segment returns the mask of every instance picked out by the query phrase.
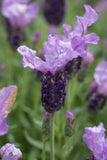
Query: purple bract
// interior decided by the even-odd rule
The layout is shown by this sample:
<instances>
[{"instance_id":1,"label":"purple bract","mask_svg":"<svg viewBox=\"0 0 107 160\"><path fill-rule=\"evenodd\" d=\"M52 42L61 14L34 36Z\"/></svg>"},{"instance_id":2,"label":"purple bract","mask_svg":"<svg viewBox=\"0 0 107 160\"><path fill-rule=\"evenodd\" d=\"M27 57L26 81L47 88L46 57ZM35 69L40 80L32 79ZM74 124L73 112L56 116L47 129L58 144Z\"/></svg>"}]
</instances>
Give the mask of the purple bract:
<instances>
[{"instance_id":1,"label":"purple bract","mask_svg":"<svg viewBox=\"0 0 107 160\"><path fill-rule=\"evenodd\" d=\"M36 56L36 51L33 50L25 46L21 46L18 48L18 52L23 56L22 63L24 67L29 67L33 69L36 69L44 73L47 73L49 71L54 75L56 73L60 72L63 67L71 60L74 58L78 57L81 54L75 50L74 49L70 47L70 43L59 39L59 37L55 35L56 36L49 35L48 37L48 41L44 43L44 51L40 51L40 53L42 57L42 59Z\"/></svg>"},{"instance_id":2,"label":"purple bract","mask_svg":"<svg viewBox=\"0 0 107 160\"><path fill-rule=\"evenodd\" d=\"M14 104L16 97L17 91L17 87L15 86L10 86L8 87L2 88L0 91L0 136L5 135L3 134L7 134L8 130L8 127L6 123L6 118L8 114L11 110L11 108Z\"/></svg>"}]
</instances>

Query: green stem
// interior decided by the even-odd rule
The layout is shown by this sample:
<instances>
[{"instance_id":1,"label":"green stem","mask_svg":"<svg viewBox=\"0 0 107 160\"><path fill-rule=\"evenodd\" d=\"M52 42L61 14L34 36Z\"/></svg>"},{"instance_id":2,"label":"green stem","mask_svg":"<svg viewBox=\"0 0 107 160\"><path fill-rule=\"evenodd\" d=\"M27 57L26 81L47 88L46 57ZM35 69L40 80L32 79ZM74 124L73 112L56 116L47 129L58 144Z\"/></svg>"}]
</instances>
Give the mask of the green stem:
<instances>
[{"instance_id":1,"label":"green stem","mask_svg":"<svg viewBox=\"0 0 107 160\"><path fill-rule=\"evenodd\" d=\"M45 152L46 140L43 140L43 145L42 156L42 160L45 160Z\"/></svg>"},{"instance_id":2,"label":"green stem","mask_svg":"<svg viewBox=\"0 0 107 160\"><path fill-rule=\"evenodd\" d=\"M50 160L55 160L54 151L54 130L55 132L54 127L54 121L55 117L54 113L51 114L50 127Z\"/></svg>"},{"instance_id":3,"label":"green stem","mask_svg":"<svg viewBox=\"0 0 107 160\"><path fill-rule=\"evenodd\" d=\"M68 97L67 102L67 110L71 109L70 108L71 95L71 82L72 81L68 80L68 84L67 89L68 87L67 92L68 96L66 97Z\"/></svg>"},{"instance_id":4,"label":"green stem","mask_svg":"<svg viewBox=\"0 0 107 160\"><path fill-rule=\"evenodd\" d=\"M67 147L68 143L69 137L65 137L65 143L62 149L62 158L60 159L65 160L66 158Z\"/></svg>"}]
</instances>

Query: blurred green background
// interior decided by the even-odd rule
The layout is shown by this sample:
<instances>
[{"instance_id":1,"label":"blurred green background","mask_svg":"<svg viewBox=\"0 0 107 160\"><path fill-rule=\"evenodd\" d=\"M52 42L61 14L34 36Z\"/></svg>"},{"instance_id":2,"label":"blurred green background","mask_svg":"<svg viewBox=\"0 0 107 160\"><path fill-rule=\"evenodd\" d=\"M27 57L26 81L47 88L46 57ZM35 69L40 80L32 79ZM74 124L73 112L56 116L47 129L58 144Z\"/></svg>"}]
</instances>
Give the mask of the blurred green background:
<instances>
[{"instance_id":1,"label":"blurred green background","mask_svg":"<svg viewBox=\"0 0 107 160\"><path fill-rule=\"evenodd\" d=\"M7 35L5 27L3 21L2 15L0 15L0 64L5 64L5 69L0 72L0 88L11 85L18 85L18 92L15 104L7 118L7 122L9 126L9 131L7 135L0 137L0 146L2 146L6 143L13 143L20 148L23 154L23 160L41 160L42 145L42 141L41 128L44 117L45 112L41 104L41 84L40 80L37 76L33 74L31 69L28 68L24 69L21 63L21 57L16 50L12 50L8 43L6 39ZM93 75L96 65L103 60L107 60L107 44L105 45L103 44L104 40L107 40L107 31L106 27L107 21L107 11L103 11L103 12L99 14L99 18L97 22L88 29L88 32L94 32L100 36L100 42L96 45L90 45L90 49L94 54L95 58L94 62L90 68L86 78L82 83L78 82L76 77L72 79L69 83L67 81L66 93L67 91L66 102L60 111L56 112L55 134L56 134L55 138L56 160L84 160L88 157L91 157L92 153L88 150L86 145L83 142L82 138L85 126L92 126L97 125L101 122L103 122L106 129L107 129L107 105L101 110L97 112L92 114L87 112L86 103L86 97L89 92L89 86L90 82L94 79ZM30 24L25 28L27 40L22 43L30 47L30 45L33 40L35 32L40 31L41 33L41 37L39 42L35 48L37 51L43 48L43 42L47 40L49 25L44 18L42 9L44 0L39 0L37 1L40 5L40 10L37 18ZM85 12L83 4L91 4L94 8L97 4L99 0L66 0L66 14L63 23L70 24L73 28L76 22L76 16L82 16ZM69 108L74 114L76 125L75 132L73 136L66 141L66 139L64 135L64 128L66 120L65 111ZM49 160L49 142L47 142L46 153L46 160ZM61 24L58 28L60 34L63 34L63 28ZM67 141L65 150L62 148Z\"/></svg>"}]
</instances>

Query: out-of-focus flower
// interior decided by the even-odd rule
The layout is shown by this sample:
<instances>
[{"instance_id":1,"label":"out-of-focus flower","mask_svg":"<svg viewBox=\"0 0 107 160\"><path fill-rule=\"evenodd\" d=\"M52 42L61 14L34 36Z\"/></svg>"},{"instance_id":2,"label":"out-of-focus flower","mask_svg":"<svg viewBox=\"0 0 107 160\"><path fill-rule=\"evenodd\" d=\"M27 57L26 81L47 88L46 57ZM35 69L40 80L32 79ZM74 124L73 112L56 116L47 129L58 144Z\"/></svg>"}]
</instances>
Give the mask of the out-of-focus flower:
<instances>
[{"instance_id":1,"label":"out-of-focus flower","mask_svg":"<svg viewBox=\"0 0 107 160\"><path fill-rule=\"evenodd\" d=\"M28 24L33 20L34 20L34 17L35 19L37 15L39 10L39 5L37 3L25 4L29 1L23 1L19 0L21 1L15 0L3 0L1 9L2 15L8 19L13 28L22 28L26 26Z\"/></svg>"},{"instance_id":2,"label":"out-of-focus flower","mask_svg":"<svg viewBox=\"0 0 107 160\"><path fill-rule=\"evenodd\" d=\"M71 137L73 135L75 126L75 122L74 124L75 121L73 113L69 110L67 110L65 114L65 115L67 118L67 120L65 126L65 135L69 137Z\"/></svg>"},{"instance_id":3,"label":"out-of-focus flower","mask_svg":"<svg viewBox=\"0 0 107 160\"><path fill-rule=\"evenodd\" d=\"M11 108L14 104L16 97L17 91L17 87L15 86L7 86L9 87L5 87L0 90L0 136L1 136L7 133L8 131L8 127L6 123L6 118L9 113L10 113L11 109Z\"/></svg>"},{"instance_id":4,"label":"out-of-focus flower","mask_svg":"<svg viewBox=\"0 0 107 160\"><path fill-rule=\"evenodd\" d=\"M6 144L0 149L0 153L2 160L17 160L22 157L22 151L21 153L20 149L16 148L14 144L6 143L8 144Z\"/></svg>"},{"instance_id":5,"label":"out-of-focus flower","mask_svg":"<svg viewBox=\"0 0 107 160\"><path fill-rule=\"evenodd\" d=\"M104 62L99 63L95 70L94 77L95 78L94 85L90 85L93 87L91 87L91 91L87 98L88 104L88 109L91 111L95 111L99 109L102 109L104 106L107 99L107 61L102 61Z\"/></svg>"},{"instance_id":6,"label":"out-of-focus flower","mask_svg":"<svg viewBox=\"0 0 107 160\"><path fill-rule=\"evenodd\" d=\"M30 22L36 18L39 10L39 5L36 3L34 3L26 4L30 1L28 0L3 0L2 3L1 7L1 11L2 15L6 18L5 20L5 24L8 36L7 39L9 43L13 49L18 47L20 43L24 41L26 36L25 35L25 31L24 29L26 25L30 23Z\"/></svg>"},{"instance_id":7,"label":"out-of-focus flower","mask_svg":"<svg viewBox=\"0 0 107 160\"><path fill-rule=\"evenodd\" d=\"M90 44L97 44L99 40L99 38L95 33L91 33L86 35L85 33L87 32L88 27L92 25L94 23L95 23L98 17L98 16L94 9L89 5L84 5L86 12L84 16L82 17L77 16L77 21L73 31L71 33L71 26L65 24L63 25L64 29L64 32L67 38L66 37L66 41L70 41L71 43L72 48L75 48L76 51L80 53L80 58L76 58L74 61L74 59L68 63L65 67L65 74L68 76L70 76L70 73L71 75L71 79L78 71L81 67L82 62L82 58L81 57L85 58L87 55L87 51L86 46ZM89 61L89 57L90 58L92 62L92 60L89 56L88 59ZM70 69L71 70L71 74L70 71ZM68 74L67 72L68 70Z\"/></svg>"},{"instance_id":8,"label":"out-of-focus flower","mask_svg":"<svg viewBox=\"0 0 107 160\"><path fill-rule=\"evenodd\" d=\"M105 129L103 123L101 123L97 126L93 127L86 127L85 130L85 134L83 136L83 141L87 144L88 148L92 151L93 155L93 159L96 160L107 160L107 151L106 153L107 147L107 138L105 138Z\"/></svg>"},{"instance_id":9,"label":"out-of-focus flower","mask_svg":"<svg viewBox=\"0 0 107 160\"><path fill-rule=\"evenodd\" d=\"M49 24L55 25L59 25L63 20L65 13L65 6L66 8L65 0L45 0L44 3L44 16L46 20L47 20Z\"/></svg>"}]
</instances>

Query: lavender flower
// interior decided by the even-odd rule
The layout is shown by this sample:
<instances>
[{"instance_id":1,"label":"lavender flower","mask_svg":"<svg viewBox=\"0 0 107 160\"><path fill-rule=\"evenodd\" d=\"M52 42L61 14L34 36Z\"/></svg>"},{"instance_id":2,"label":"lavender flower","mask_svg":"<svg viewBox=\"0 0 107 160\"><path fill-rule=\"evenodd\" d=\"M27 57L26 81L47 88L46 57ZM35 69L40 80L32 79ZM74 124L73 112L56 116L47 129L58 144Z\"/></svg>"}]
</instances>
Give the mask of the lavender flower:
<instances>
[{"instance_id":1,"label":"lavender flower","mask_svg":"<svg viewBox=\"0 0 107 160\"><path fill-rule=\"evenodd\" d=\"M107 138L105 138L105 129L103 123L100 123L99 126L95 127L97 126L93 127L86 127L85 130L85 134L83 136L83 140L87 145L89 149L93 152L94 158L92 159L97 160L107 160L107 151L106 153L107 147Z\"/></svg>"},{"instance_id":2,"label":"lavender flower","mask_svg":"<svg viewBox=\"0 0 107 160\"><path fill-rule=\"evenodd\" d=\"M36 3L26 4L30 1L28 0L21 0L23 1L19 0L20 1L16 0L3 0L2 2L1 11L2 15L6 18L5 23L6 27L7 25L7 30L8 38L7 38L9 42L12 47L13 48L17 48L19 46L20 42L24 41L25 39L25 34L24 29L26 25L30 23L30 22L36 18L39 10L39 5Z\"/></svg>"},{"instance_id":3,"label":"lavender flower","mask_svg":"<svg viewBox=\"0 0 107 160\"><path fill-rule=\"evenodd\" d=\"M6 123L6 118L7 116L11 110L11 108L14 104L16 97L17 91L17 87L15 86L7 86L9 87L2 88L0 91L0 136L3 136L1 135L7 134L8 130L8 127Z\"/></svg>"},{"instance_id":4,"label":"lavender flower","mask_svg":"<svg viewBox=\"0 0 107 160\"><path fill-rule=\"evenodd\" d=\"M36 69L46 74L41 78L42 84L42 104L46 110L46 111L50 112L50 113L60 109L64 104L65 98L66 93L65 90L66 83L65 78L62 72L62 71L64 67L68 62L74 58L79 57L77 56L81 54L80 53L75 51L74 49L70 47L70 43L62 40L57 36L55 35L56 36L49 35L48 37L48 41L44 43L44 51L40 51L42 58L37 57L36 55L36 51L32 50L25 46L22 46L18 48L18 52L23 56L22 63L24 67L29 67L33 69Z\"/></svg>"},{"instance_id":5,"label":"lavender flower","mask_svg":"<svg viewBox=\"0 0 107 160\"><path fill-rule=\"evenodd\" d=\"M87 98L88 104L88 109L91 111L95 111L99 109L102 109L105 104L105 103L107 99L107 63L106 61L102 61L104 62L99 63L95 70L94 76L95 80L95 81L90 93Z\"/></svg>"},{"instance_id":6,"label":"lavender flower","mask_svg":"<svg viewBox=\"0 0 107 160\"><path fill-rule=\"evenodd\" d=\"M21 153L20 149L17 149L14 144L13 144L8 143L4 145L0 150L0 154L2 158L2 160L17 160L22 157L22 151Z\"/></svg>"},{"instance_id":7,"label":"lavender flower","mask_svg":"<svg viewBox=\"0 0 107 160\"><path fill-rule=\"evenodd\" d=\"M76 24L74 28L74 31L71 32L71 26L63 24L65 25L63 25L64 29L64 32L67 38L66 37L66 41L70 41L71 43L72 48L73 48L78 52L80 53L80 58L75 58L75 62L74 60L69 62L66 66L65 69L65 74L69 76L71 76L71 78L76 74L81 67L82 59L83 58L87 55L87 53L86 46L90 44L97 44L99 40L99 38L95 33L91 33L86 35L85 34L87 31L88 27L92 25L94 23L95 23L98 17L97 13L95 11L92 7L88 5L84 5L86 12L84 16L82 17L77 16L77 20Z\"/></svg>"}]
</instances>

